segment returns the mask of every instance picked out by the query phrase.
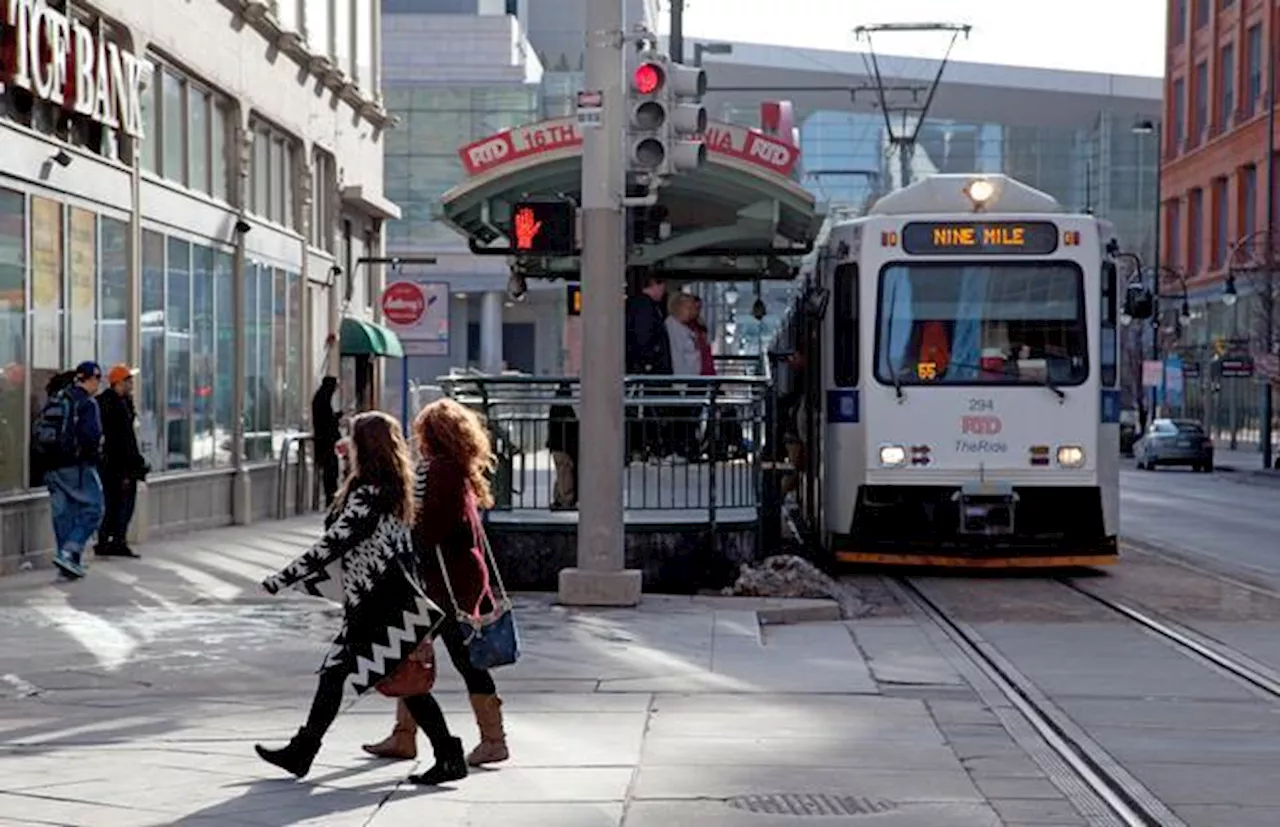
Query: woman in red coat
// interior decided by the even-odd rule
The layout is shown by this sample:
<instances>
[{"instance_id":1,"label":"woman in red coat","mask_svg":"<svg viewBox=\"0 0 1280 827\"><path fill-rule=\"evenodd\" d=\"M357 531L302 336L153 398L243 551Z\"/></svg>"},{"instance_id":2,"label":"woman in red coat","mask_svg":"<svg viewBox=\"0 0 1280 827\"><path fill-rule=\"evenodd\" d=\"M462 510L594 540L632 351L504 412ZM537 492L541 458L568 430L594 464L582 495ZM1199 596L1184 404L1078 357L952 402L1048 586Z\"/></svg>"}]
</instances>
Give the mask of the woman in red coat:
<instances>
[{"instance_id":1,"label":"woman in red coat","mask_svg":"<svg viewBox=\"0 0 1280 827\"><path fill-rule=\"evenodd\" d=\"M474 412L448 398L431 403L419 413L413 425L420 458L416 472L417 508L412 540L423 568L422 579L428 596L451 615L441 626L439 636L466 685L480 734L480 743L467 758L468 765L477 766L504 761L508 756L500 701L491 674L471 666L469 652L453 608L470 614L493 611L490 575L484 553L476 544L478 509L493 507L488 477L495 460L486 428ZM369 753L382 758L409 759L416 758L416 728L407 710L400 704L393 733L381 743L363 747Z\"/></svg>"}]
</instances>

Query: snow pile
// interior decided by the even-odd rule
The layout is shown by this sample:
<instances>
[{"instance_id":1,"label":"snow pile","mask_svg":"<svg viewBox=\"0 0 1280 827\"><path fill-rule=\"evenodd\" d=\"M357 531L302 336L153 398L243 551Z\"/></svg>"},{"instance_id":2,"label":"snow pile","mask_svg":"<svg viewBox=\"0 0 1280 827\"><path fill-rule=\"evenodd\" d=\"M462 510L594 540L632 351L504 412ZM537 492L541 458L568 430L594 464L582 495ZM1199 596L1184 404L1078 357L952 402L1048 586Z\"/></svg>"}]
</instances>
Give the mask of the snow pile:
<instances>
[{"instance_id":1,"label":"snow pile","mask_svg":"<svg viewBox=\"0 0 1280 827\"><path fill-rule=\"evenodd\" d=\"M737 582L723 590L725 595L782 598L819 598L842 599L842 591L835 581L807 560L794 555L778 555L767 558L755 566L743 565Z\"/></svg>"}]
</instances>

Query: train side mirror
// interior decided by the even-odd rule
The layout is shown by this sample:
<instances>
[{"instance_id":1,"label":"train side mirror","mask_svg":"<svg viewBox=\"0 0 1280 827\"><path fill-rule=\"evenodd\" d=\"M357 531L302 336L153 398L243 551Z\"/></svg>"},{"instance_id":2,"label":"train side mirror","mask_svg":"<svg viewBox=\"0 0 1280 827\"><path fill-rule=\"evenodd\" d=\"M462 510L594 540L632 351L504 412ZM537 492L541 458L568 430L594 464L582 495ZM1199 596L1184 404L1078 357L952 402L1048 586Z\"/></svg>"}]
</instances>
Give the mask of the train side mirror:
<instances>
[{"instance_id":1,"label":"train side mirror","mask_svg":"<svg viewBox=\"0 0 1280 827\"><path fill-rule=\"evenodd\" d=\"M1139 285L1131 285L1125 295L1123 305L1123 315L1134 320L1145 320L1151 318L1154 314L1154 298L1150 290Z\"/></svg>"}]
</instances>

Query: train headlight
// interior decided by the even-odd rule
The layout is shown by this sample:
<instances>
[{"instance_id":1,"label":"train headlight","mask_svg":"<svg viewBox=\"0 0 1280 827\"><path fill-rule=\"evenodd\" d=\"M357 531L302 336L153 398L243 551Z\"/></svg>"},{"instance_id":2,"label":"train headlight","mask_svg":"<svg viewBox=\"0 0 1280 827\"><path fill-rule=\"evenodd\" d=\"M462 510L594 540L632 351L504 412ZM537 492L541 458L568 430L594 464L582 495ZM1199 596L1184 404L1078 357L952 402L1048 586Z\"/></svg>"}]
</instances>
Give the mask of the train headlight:
<instances>
[{"instance_id":1,"label":"train headlight","mask_svg":"<svg viewBox=\"0 0 1280 827\"><path fill-rule=\"evenodd\" d=\"M1078 446L1060 446L1057 451L1057 461L1060 466L1068 468L1078 468L1084 465L1085 459L1085 454L1084 449Z\"/></svg>"},{"instance_id":2,"label":"train headlight","mask_svg":"<svg viewBox=\"0 0 1280 827\"><path fill-rule=\"evenodd\" d=\"M906 449L902 446L894 445L884 445L879 448L879 460L881 465L887 467L900 467L906 464L908 458Z\"/></svg>"},{"instance_id":3,"label":"train headlight","mask_svg":"<svg viewBox=\"0 0 1280 827\"><path fill-rule=\"evenodd\" d=\"M966 187L964 192L973 204L975 210L980 211L995 194L995 186L991 181L979 178L974 180Z\"/></svg>"}]
</instances>

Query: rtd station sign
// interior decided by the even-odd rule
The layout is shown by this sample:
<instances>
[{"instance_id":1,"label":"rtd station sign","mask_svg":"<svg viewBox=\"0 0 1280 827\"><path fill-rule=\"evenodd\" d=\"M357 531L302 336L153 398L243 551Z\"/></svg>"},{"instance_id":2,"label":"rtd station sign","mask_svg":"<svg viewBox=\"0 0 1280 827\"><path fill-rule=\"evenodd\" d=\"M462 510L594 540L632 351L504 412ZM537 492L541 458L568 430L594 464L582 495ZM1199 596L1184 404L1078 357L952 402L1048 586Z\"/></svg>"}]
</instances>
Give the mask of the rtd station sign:
<instances>
[{"instance_id":1,"label":"rtd station sign","mask_svg":"<svg viewBox=\"0 0 1280 827\"><path fill-rule=\"evenodd\" d=\"M4 13L0 17L0 82L26 90L37 98L137 138L144 138L141 92L153 72L150 64L102 37L87 25L51 7L43 0L0 0Z\"/></svg>"}]
</instances>

